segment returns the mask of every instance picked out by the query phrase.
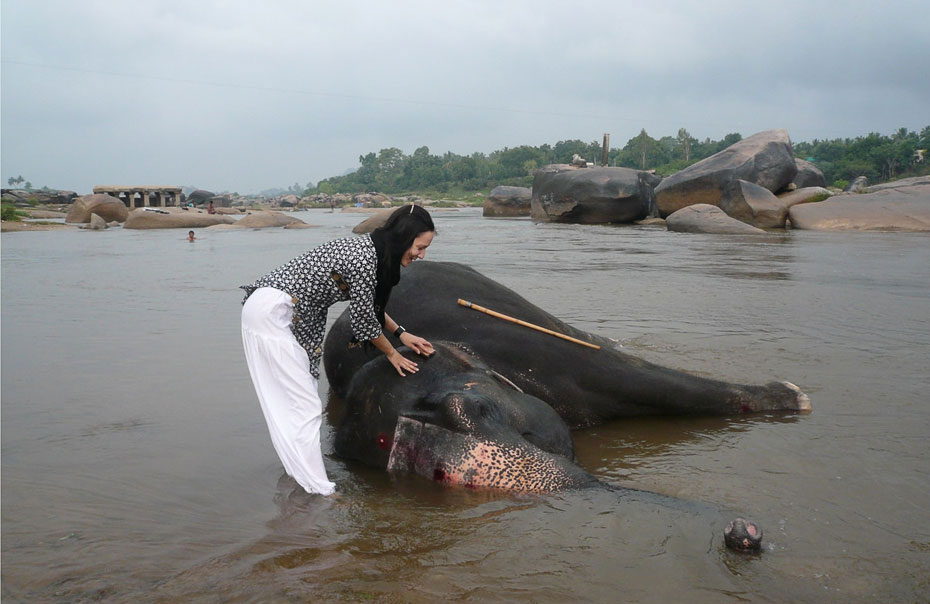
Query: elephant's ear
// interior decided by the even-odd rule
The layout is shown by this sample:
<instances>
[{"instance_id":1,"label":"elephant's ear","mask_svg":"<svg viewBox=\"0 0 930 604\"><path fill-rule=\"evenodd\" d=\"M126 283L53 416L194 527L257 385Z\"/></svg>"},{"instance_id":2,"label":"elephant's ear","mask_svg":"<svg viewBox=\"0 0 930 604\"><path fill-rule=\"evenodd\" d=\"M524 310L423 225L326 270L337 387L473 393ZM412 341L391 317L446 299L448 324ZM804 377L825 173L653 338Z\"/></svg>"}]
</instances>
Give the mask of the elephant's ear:
<instances>
[{"instance_id":1,"label":"elephant's ear","mask_svg":"<svg viewBox=\"0 0 930 604\"><path fill-rule=\"evenodd\" d=\"M488 373L495 378L500 382L506 386L508 386L521 393L525 392L508 378L497 372L489 369Z\"/></svg>"}]
</instances>

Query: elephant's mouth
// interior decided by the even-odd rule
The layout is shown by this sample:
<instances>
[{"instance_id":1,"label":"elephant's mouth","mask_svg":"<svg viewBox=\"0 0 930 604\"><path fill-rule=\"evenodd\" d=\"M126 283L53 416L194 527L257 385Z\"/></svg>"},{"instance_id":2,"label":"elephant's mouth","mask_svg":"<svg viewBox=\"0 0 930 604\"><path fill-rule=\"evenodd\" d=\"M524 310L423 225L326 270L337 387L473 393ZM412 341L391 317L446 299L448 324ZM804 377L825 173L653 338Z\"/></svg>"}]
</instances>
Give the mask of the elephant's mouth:
<instances>
[{"instance_id":1,"label":"elephant's mouth","mask_svg":"<svg viewBox=\"0 0 930 604\"><path fill-rule=\"evenodd\" d=\"M498 442L473 435L455 432L430 423L426 423L405 417L398 417L387 467L389 471L410 472L446 485L459 485L468 488L491 488L527 492L556 491L589 483L592 478L564 457L548 453L527 442Z\"/></svg>"}]
</instances>

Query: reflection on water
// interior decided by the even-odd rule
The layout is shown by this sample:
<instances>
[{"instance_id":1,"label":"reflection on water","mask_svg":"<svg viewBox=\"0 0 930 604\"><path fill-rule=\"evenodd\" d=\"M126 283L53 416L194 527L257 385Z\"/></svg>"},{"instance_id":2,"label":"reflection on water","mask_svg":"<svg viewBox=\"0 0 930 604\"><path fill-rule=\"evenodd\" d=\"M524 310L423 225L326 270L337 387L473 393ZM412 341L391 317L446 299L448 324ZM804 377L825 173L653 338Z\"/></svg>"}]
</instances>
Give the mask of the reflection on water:
<instances>
[{"instance_id":1,"label":"reflection on water","mask_svg":"<svg viewBox=\"0 0 930 604\"><path fill-rule=\"evenodd\" d=\"M578 463L609 483L668 495L600 490L537 497L439 487L416 477L396 476L330 457L326 464L341 493L337 499L308 496L280 471L241 356L238 330L239 286L314 245L347 233L364 215L307 211L304 219L321 227L302 231L198 232L197 243L171 231L33 232L2 235L2 595L9 601L285 601L374 600L428 602L444 599L527 601L653 601L823 601L924 601L930 592L930 482L927 477L930 371L930 237L906 234L792 232L760 237L675 234L648 227L534 225L527 220L483 220L478 209L434 213L439 232L428 258L468 263L575 326L618 340L629 354L710 376L753 384L780 378L797 383L811 395L815 413L802 417L700 418L636 418L575 434ZM747 514L765 528L767 550L759 557L736 556L721 546L726 519ZM324 451L331 451L332 411L324 428Z\"/></svg>"}]
</instances>

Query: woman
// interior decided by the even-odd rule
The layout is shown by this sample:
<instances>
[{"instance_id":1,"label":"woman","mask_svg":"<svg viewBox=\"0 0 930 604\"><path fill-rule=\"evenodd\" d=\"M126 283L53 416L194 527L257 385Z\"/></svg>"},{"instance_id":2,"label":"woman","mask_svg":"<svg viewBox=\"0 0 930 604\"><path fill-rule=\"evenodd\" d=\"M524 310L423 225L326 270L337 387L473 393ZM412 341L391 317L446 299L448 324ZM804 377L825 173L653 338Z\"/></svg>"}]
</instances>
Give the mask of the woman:
<instances>
[{"instance_id":1,"label":"woman","mask_svg":"<svg viewBox=\"0 0 930 604\"><path fill-rule=\"evenodd\" d=\"M369 342L385 354L400 376L417 371L417 364L400 355L385 335L385 330L421 356L433 354L433 346L426 340L407 332L384 312L393 286L399 281L401 268L423 257L435 234L435 228L428 212L419 206L406 205L393 212L384 225L368 235L334 240L301 255L247 286L242 315L242 336L249 371L267 423L274 447L288 473L309 493L333 494L336 486L328 480L322 458L320 439L322 404L318 394L319 365L328 308L335 302L348 300L354 341Z\"/></svg>"}]
</instances>

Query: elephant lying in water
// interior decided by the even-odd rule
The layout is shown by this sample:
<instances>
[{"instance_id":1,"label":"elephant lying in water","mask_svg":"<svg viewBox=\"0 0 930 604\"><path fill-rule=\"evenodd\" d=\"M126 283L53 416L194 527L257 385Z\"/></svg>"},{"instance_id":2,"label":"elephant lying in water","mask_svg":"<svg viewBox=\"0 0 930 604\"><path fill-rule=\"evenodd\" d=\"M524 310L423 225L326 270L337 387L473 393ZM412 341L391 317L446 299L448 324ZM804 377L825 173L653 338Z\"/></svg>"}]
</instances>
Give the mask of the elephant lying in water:
<instances>
[{"instance_id":1,"label":"elephant lying in water","mask_svg":"<svg viewBox=\"0 0 930 604\"><path fill-rule=\"evenodd\" d=\"M394 471L410 471L442 483L525 491L552 491L598 485L599 481L574 463L570 430L593 426L618 418L642 415L726 415L757 412L810 412L810 401L795 385L777 381L764 386L733 384L697 376L649 363L614 349L609 340L572 328L536 307L512 291L463 265L454 263L419 262L410 266L393 292L387 312L402 325L433 342L437 352L429 360L400 349L420 364L419 372L401 378L378 350L350 346L348 310L336 321L325 342L324 364L332 392L345 400L345 415L334 438L337 455ZM602 346L597 351L457 306L457 299L464 298L525 321Z\"/></svg>"}]
</instances>

